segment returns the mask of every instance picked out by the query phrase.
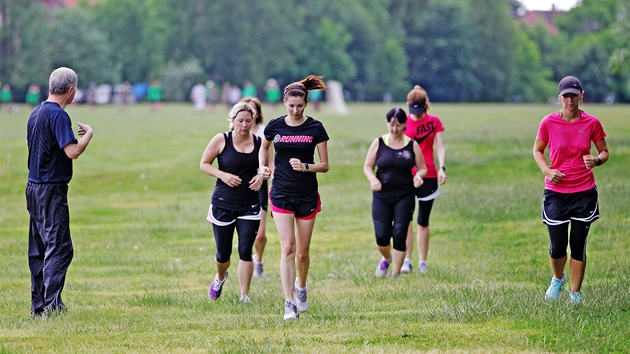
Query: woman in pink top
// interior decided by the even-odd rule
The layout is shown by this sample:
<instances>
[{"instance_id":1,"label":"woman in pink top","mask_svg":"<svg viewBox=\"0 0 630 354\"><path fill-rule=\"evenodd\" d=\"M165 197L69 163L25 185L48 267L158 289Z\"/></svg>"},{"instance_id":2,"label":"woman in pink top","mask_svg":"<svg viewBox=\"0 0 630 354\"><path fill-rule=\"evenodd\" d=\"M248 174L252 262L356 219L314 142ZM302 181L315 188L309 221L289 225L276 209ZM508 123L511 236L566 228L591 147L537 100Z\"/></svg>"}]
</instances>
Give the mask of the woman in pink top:
<instances>
[{"instance_id":1,"label":"woman in pink top","mask_svg":"<svg viewBox=\"0 0 630 354\"><path fill-rule=\"evenodd\" d=\"M544 298L551 300L557 300L566 281L564 271L567 259L567 244L571 245L570 276L570 303L581 303L580 289L584 276L586 261L586 245L590 224L599 218L598 194L592 169L605 163L609 156L604 130L599 120L579 109L579 104L583 97L584 91L579 80L572 76L567 76L560 81L558 88L558 97L562 104L562 110L546 116L541 122L533 150L534 159L545 176L545 186L542 213L543 221L547 226L550 239L550 262L554 275ZM548 146L551 165L546 162L545 151ZM591 142L595 145L598 155L591 155ZM569 235L569 223L571 228Z\"/></svg>"},{"instance_id":2,"label":"woman in pink top","mask_svg":"<svg viewBox=\"0 0 630 354\"><path fill-rule=\"evenodd\" d=\"M417 221L418 225L417 238L419 253L419 271L425 274L428 270L427 259L430 233L429 228L429 219L434 199L440 194L439 185L443 185L446 181L446 174L445 159L446 151L442 136L444 127L438 117L429 115L429 99L425 90L417 85L408 93L407 98L410 114L407 120L405 135L413 139L418 143L423 155L428 171L425 177L425 183L414 191L418 202L418 214ZM413 247L413 222L411 222L408 229L405 260L401 269L401 273L410 273L412 269L412 263L411 259ZM439 168L436 168L434 156L434 144L436 145ZM417 172L413 169L412 173Z\"/></svg>"}]
</instances>

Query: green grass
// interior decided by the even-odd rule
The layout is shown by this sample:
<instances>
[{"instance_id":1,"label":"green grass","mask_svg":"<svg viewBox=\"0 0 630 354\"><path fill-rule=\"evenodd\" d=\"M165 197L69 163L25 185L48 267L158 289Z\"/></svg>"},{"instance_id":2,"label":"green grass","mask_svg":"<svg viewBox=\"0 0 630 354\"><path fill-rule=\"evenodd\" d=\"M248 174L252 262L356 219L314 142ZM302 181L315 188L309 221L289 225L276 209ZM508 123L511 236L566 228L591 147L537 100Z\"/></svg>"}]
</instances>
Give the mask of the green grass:
<instances>
[{"instance_id":1,"label":"green grass","mask_svg":"<svg viewBox=\"0 0 630 354\"><path fill-rule=\"evenodd\" d=\"M630 263L627 256L630 251L630 110L628 106L585 105L585 109L603 121L611 154L610 162L595 170L600 196L602 218L591 229L588 248L589 261L583 288L583 305L569 306L566 291L556 304L542 299L550 278L547 233L539 215L544 178L531 157L533 142L541 118L559 107L548 105L433 105L431 112L441 117L446 127L448 181L433 209L429 274L405 275L401 281L373 278L378 259L370 215L371 192L361 169L372 138L387 132L383 114L391 107L380 104L350 105L350 116L333 116L325 110L308 113L323 121L329 134L330 172L319 176L324 211L318 217L311 250L310 309L297 322L282 321L283 303L279 272L279 244L273 221L268 222L269 241L265 255L267 279L253 282L250 305L239 304L236 276L227 281L222 298L213 302L207 298L207 287L213 275L214 244L211 227L204 221L215 181L198 169L199 159L210 138L227 129L225 106L198 115L191 105L171 104L153 115L146 105L135 106L122 113L115 107L69 107L71 118L91 125L96 133L85 154L75 162L75 177L71 183L69 200L75 257L68 274L64 296L69 312L45 321L30 319L30 280L27 262L28 215L24 199L27 151L24 141L28 110L22 106L19 115L0 112L0 352L309 352L332 353L357 352L630 352ZM282 113L282 107L265 107L267 120Z\"/></svg>"}]
</instances>

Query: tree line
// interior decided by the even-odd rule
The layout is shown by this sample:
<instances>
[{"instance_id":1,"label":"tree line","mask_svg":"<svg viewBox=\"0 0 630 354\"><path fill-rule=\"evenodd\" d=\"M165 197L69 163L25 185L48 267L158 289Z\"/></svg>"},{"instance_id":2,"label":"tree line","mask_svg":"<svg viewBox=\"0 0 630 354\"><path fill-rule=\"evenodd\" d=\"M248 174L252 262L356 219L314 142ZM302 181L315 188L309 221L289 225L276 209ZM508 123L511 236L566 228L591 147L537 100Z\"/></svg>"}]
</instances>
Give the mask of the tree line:
<instances>
[{"instance_id":1,"label":"tree line","mask_svg":"<svg viewBox=\"0 0 630 354\"><path fill-rule=\"evenodd\" d=\"M419 84L425 88L434 102L543 102L556 95L556 83L565 75L577 75L585 85L587 101L630 102L630 30L628 22L630 0L583 0L579 6L555 19L559 31L553 35L542 23L528 28L516 15L521 7L517 0L278 0L271 1L211 0L101 0L92 5L83 0L74 8L47 8L40 0L0 0L0 82L24 89L31 84L46 86L49 73L58 66L72 67L80 75L80 86L87 86L90 82L116 84L123 81L138 82L162 81L165 87L179 88L165 91L167 100L183 100L194 83L206 81L241 83L248 79L261 91L267 79L273 77L283 86L309 74L324 75L326 80L337 80L343 83L350 98L361 101L380 101L387 93L400 102L412 85Z\"/></svg>"}]
</instances>

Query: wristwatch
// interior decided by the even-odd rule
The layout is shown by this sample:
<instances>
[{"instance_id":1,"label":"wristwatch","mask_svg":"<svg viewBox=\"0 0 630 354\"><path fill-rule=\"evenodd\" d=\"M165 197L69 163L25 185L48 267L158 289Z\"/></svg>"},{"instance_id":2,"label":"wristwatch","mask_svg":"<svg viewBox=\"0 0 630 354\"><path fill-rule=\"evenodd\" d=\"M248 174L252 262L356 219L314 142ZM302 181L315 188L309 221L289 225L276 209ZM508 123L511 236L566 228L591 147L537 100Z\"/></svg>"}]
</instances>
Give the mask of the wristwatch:
<instances>
[{"instance_id":1,"label":"wristwatch","mask_svg":"<svg viewBox=\"0 0 630 354\"><path fill-rule=\"evenodd\" d=\"M441 169L444 171L446 171L446 167L445 166L441 166Z\"/></svg>"},{"instance_id":2,"label":"wristwatch","mask_svg":"<svg viewBox=\"0 0 630 354\"><path fill-rule=\"evenodd\" d=\"M301 172L307 172L309 171L309 167L308 163L304 163L305 167L305 169Z\"/></svg>"}]
</instances>

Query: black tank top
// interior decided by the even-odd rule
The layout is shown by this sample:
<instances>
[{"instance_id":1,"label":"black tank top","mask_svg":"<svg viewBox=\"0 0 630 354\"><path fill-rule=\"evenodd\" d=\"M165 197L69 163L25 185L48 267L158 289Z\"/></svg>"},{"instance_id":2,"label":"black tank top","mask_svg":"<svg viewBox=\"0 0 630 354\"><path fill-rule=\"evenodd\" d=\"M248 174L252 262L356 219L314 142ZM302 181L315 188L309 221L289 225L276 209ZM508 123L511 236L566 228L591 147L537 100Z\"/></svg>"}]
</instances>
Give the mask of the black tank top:
<instances>
[{"instance_id":1,"label":"black tank top","mask_svg":"<svg viewBox=\"0 0 630 354\"><path fill-rule=\"evenodd\" d=\"M412 169L415 165L415 154L413 148L413 140L410 139L408 144L401 149L393 149L386 145L382 136L379 139L379 145L376 156L376 168L377 166L376 176L382 184L382 188L380 192L373 192L377 195L389 198L395 198L414 193Z\"/></svg>"},{"instance_id":2,"label":"black tank top","mask_svg":"<svg viewBox=\"0 0 630 354\"><path fill-rule=\"evenodd\" d=\"M224 133L225 142L225 146L222 152L217 156L218 164L220 170L240 177L242 181L239 186L232 188L226 184L220 179L218 179L212 196L212 204L220 208L237 211L246 211L260 206L260 199L258 191L252 191L249 187L249 181L256 175L259 164L258 159L258 155L261 144L261 140L259 136L254 135L254 148L252 152L248 153L238 152L234 147L233 143L232 132Z\"/></svg>"}]
</instances>

